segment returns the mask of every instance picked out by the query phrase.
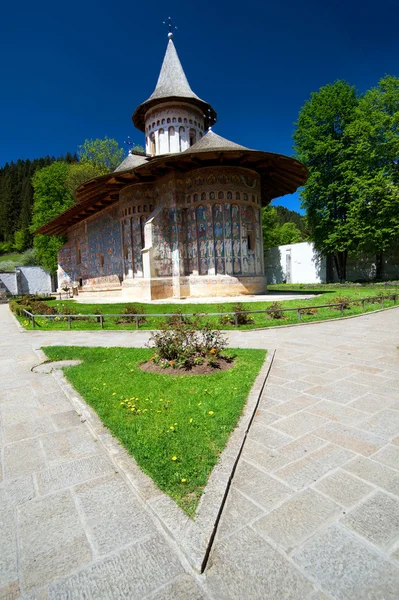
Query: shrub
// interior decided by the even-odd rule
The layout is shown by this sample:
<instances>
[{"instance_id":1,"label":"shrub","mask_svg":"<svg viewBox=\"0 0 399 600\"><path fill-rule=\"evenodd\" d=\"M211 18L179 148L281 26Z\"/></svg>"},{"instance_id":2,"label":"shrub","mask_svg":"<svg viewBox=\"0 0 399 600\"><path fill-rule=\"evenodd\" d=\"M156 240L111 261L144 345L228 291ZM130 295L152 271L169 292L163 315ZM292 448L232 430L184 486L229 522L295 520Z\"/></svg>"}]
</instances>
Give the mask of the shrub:
<instances>
[{"instance_id":1,"label":"shrub","mask_svg":"<svg viewBox=\"0 0 399 600\"><path fill-rule=\"evenodd\" d=\"M198 317L188 321L179 318L174 325L164 324L161 330L152 334L149 345L154 351L152 359L154 363L159 365L164 368L168 367L190 369L195 365L203 364L206 360L211 366L218 367L220 359L228 359L221 353L227 346L227 340L220 331L212 329L209 323L205 324L202 329L198 330Z\"/></svg>"},{"instance_id":2,"label":"shrub","mask_svg":"<svg viewBox=\"0 0 399 600\"><path fill-rule=\"evenodd\" d=\"M143 315L146 311L146 306L139 304L130 303L126 304L122 312L125 316L115 322L122 324L125 323L136 323L136 318L128 315L139 314ZM141 315L138 319L138 323L146 323L146 317Z\"/></svg>"},{"instance_id":3,"label":"shrub","mask_svg":"<svg viewBox=\"0 0 399 600\"><path fill-rule=\"evenodd\" d=\"M195 316L194 318L190 317L186 315L181 311L177 311L171 316L166 318L165 321L164 325L171 328L178 327L182 324L189 325L193 323L193 319L195 320Z\"/></svg>"},{"instance_id":4,"label":"shrub","mask_svg":"<svg viewBox=\"0 0 399 600\"><path fill-rule=\"evenodd\" d=\"M0 262L0 272L14 272L16 267L16 263L10 260L6 261L4 261Z\"/></svg>"},{"instance_id":5,"label":"shrub","mask_svg":"<svg viewBox=\"0 0 399 600\"><path fill-rule=\"evenodd\" d=\"M302 316L303 315L313 315L317 314L317 308L302 307L300 308Z\"/></svg>"},{"instance_id":6,"label":"shrub","mask_svg":"<svg viewBox=\"0 0 399 600\"><path fill-rule=\"evenodd\" d=\"M246 309L242 303L235 303L232 307L233 315L230 314L222 315L219 322L223 325L236 324L241 325L245 325L255 323L255 318L245 312Z\"/></svg>"},{"instance_id":7,"label":"shrub","mask_svg":"<svg viewBox=\"0 0 399 600\"><path fill-rule=\"evenodd\" d=\"M58 310L56 306L49 306L45 303L41 301L32 301L31 303L31 307L30 312L32 312L32 314L45 315L56 315L58 314Z\"/></svg>"},{"instance_id":8,"label":"shrub","mask_svg":"<svg viewBox=\"0 0 399 600\"><path fill-rule=\"evenodd\" d=\"M272 303L268 309L270 312L267 313L268 317L272 319L285 319L284 314L282 310L282 305L281 303L276 301Z\"/></svg>"},{"instance_id":9,"label":"shrub","mask_svg":"<svg viewBox=\"0 0 399 600\"><path fill-rule=\"evenodd\" d=\"M330 305L338 304L340 306L331 306L331 309L340 310L342 305L343 308L346 309L350 307L350 299L346 297L341 296L337 296L327 301L327 304ZM352 303L353 307L356 303Z\"/></svg>"}]
</instances>

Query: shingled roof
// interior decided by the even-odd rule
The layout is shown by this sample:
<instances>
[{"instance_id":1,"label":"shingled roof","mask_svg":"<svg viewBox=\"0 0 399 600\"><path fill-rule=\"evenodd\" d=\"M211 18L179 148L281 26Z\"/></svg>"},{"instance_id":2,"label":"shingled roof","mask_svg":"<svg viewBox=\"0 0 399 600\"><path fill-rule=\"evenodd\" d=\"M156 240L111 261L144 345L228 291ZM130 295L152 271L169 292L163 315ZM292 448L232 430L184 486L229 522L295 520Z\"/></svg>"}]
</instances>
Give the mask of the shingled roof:
<instances>
[{"instance_id":1,"label":"shingled roof","mask_svg":"<svg viewBox=\"0 0 399 600\"><path fill-rule=\"evenodd\" d=\"M226 139L216 134L210 129L202 138L182 153L187 154L200 152L204 152L214 150L248 150L248 148Z\"/></svg>"},{"instance_id":2,"label":"shingled roof","mask_svg":"<svg viewBox=\"0 0 399 600\"><path fill-rule=\"evenodd\" d=\"M131 169L139 166L143 164L148 160L146 156L139 155L137 154L133 154L129 153L127 157L118 166L114 171L115 172L123 171Z\"/></svg>"},{"instance_id":3,"label":"shingled roof","mask_svg":"<svg viewBox=\"0 0 399 600\"><path fill-rule=\"evenodd\" d=\"M175 100L182 101L186 101L197 106L203 113L205 117L205 126L207 127L216 122L216 113L212 107L206 102L197 96L192 90L187 79L173 43L172 39L169 39L167 48L155 90L148 99L137 107L132 117L134 125L141 131L145 132L145 113L152 107L162 102Z\"/></svg>"}]
</instances>

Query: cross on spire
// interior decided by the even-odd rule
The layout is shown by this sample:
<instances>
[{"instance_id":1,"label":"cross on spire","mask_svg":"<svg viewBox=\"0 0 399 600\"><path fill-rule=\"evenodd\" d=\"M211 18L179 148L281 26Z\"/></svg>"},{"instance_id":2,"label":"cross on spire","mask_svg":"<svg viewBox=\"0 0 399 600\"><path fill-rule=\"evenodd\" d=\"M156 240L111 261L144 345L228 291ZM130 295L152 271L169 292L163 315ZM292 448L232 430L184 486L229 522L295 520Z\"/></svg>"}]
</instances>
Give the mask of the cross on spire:
<instances>
[{"instance_id":1,"label":"cross on spire","mask_svg":"<svg viewBox=\"0 0 399 600\"><path fill-rule=\"evenodd\" d=\"M172 39L174 34L174 30L175 30L179 29L175 25L171 17L170 16L162 23L168 27L168 38L171 39Z\"/></svg>"}]
</instances>

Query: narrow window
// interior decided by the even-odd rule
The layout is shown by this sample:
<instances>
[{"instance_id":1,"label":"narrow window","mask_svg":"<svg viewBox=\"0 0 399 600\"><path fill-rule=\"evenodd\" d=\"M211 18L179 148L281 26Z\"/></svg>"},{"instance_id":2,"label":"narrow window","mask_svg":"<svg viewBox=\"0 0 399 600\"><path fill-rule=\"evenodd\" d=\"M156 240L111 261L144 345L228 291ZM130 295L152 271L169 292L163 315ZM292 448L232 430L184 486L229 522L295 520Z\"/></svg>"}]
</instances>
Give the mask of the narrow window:
<instances>
[{"instance_id":1,"label":"narrow window","mask_svg":"<svg viewBox=\"0 0 399 600\"><path fill-rule=\"evenodd\" d=\"M172 138L173 138L175 134L175 130L173 126L170 126L168 132L168 152L171 152L172 150Z\"/></svg>"},{"instance_id":2,"label":"narrow window","mask_svg":"<svg viewBox=\"0 0 399 600\"><path fill-rule=\"evenodd\" d=\"M182 142L184 141L185 133L185 128L182 126L180 126L179 131L179 151L182 152L183 148Z\"/></svg>"},{"instance_id":3,"label":"narrow window","mask_svg":"<svg viewBox=\"0 0 399 600\"><path fill-rule=\"evenodd\" d=\"M104 256L105 255L101 254L99 256L99 261L100 267L104 267Z\"/></svg>"},{"instance_id":4,"label":"narrow window","mask_svg":"<svg viewBox=\"0 0 399 600\"><path fill-rule=\"evenodd\" d=\"M156 150L155 141L155 137L154 133L151 133L150 138L150 152L152 156L155 156Z\"/></svg>"},{"instance_id":5,"label":"narrow window","mask_svg":"<svg viewBox=\"0 0 399 600\"><path fill-rule=\"evenodd\" d=\"M190 128L189 136L189 140L190 146L194 145L196 141L196 134L195 130L191 129Z\"/></svg>"}]
</instances>

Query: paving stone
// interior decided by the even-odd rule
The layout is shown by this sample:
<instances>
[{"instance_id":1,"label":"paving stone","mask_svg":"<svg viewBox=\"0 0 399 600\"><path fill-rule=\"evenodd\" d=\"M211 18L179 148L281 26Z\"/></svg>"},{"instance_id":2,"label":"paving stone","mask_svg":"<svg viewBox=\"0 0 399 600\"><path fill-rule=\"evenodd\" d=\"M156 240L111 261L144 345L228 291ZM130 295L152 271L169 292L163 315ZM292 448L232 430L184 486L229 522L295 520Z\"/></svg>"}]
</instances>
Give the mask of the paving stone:
<instances>
[{"instance_id":1,"label":"paving stone","mask_svg":"<svg viewBox=\"0 0 399 600\"><path fill-rule=\"evenodd\" d=\"M237 490L231 487L222 515L218 530L218 539L221 539L230 535L259 516L263 514L261 509L246 498Z\"/></svg>"},{"instance_id":2,"label":"paving stone","mask_svg":"<svg viewBox=\"0 0 399 600\"><path fill-rule=\"evenodd\" d=\"M41 439L43 447L47 460L50 464L56 462L63 460L78 458L88 454L94 454L103 451L101 447L94 439L86 427L81 424L81 427L74 427L68 430L58 431L49 435L45 435Z\"/></svg>"},{"instance_id":3,"label":"paving stone","mask_svg":"<svg viewBox=\"0 0 399 600\"><path fill-rule=\"evenodd\" d=\"M257 532L270 538L279 546L288 551L295 547L315 532L322 525L327 523L331 518L339 515L343 511L340 506L314 491L309 488L288 500L267 515L261 518L254 523L253 527Z\"/></svg>"},{"instance_id":4,"label":"paving stone","mask_svg":"<svg viewBox=\"0 0 399 600\"><path fill-rule=\"evenodd\" d=\"M28 439L6 446L4 450L4 463L5 477L10 478L14 478L19 476L28 474L41 469L45 466L45 458L38 439Z\"/></svg>"},{"instance_id":5,"label":"paving stone","mask_svg":"<svg viewBox=\"0 0 399 600\"><path fill-rule=\"evenodd\" d=\"M40 435L54 431L55 429L53 422L49 417L42 416L40 419L36 419L25 423L20 423L6 427L5 426L3 431L4 441L6 444L22 440L27 438L36 437Z\"/></svg>"},{"instance_id":6,"label":"paving stone","mask_svg":"<svg viewBox=\"0 0 399 600\"><path fill-rule=\"evenodd\" d=\"M345 405L339 404L327 400L323 400L305 409L306 412L318 415L330 420L349 425L353 425L365 419L366 414L364 412L358 411Z\"/></svg>"},{"instance_id":7,"label":"paving stone","mask_svg":"<svg viewBox=\"0 0 399 600\"><path fill-rule=\"evenodd\" d=\"M20 597L20 592L19 585L18 581L15 581L4 587L0 587L0 600L15 600Z\"/></svg>"},{"instance_id":8,"label":"paving stone","mask_svg":"<svg viewBox=\"0 0 399 600\"><path fill-rule=\"evenodd\" d=\"M37 397L38 402L41 407L46 410L47 414L52 414L64 412L67 412L71 410L71 404L69 400L62 390L60 388L58 392L47 394L39 394Z\"/></svg>"},{"instance_id":9,"label":"paving stone","mask_svg":"<svg viewBox=\"0 0 399 600\"><path fill-rule=\"evenodd\" d=\"M31 475L12 479L8 479L0 484L0 513L3 511L12 509L16 506L24 503L35 497L35 491Z\"/></svg>"},{"instance_id":10,"label":"paving stone","mask_svg":"<svg viewBox=\"0 0 399 600\"><path fill-rule=\"evenodd\" d=\"M62 492L39 500L35 500L18 507L18 523L20 546L20 561L21 576L23 588L27 591L42 587L58 577L65 576L91 559L91 551L70 492Z\"/></svg>"},{"instance_id":11,"label":"paving stone","mask_svg":"<svg viewBox=\"0 0 399 600\"><path fill-rule=\"evenodd\" d=\"M299 460L290 464L275 472L275 475L296 489L301 489L311 484L327 473L331 470L342 465L355 455L345 449L329 444Z\"/></svg>"},{"instance_id":12,"label":"paving stone","mask_svg":"<svg viewBox=\"0 0 399 600\"><path fill-rule=\"evenodd\" d=\"M278 503L287 498L293 493L289 487L273 478L251 465L242 461L239 465L233 480L234 487L240 491L263 508L269 510Z\"/></svg>"},{"instance_id":13,"label":"paving stone","mask_svg":"<svg viewBox=\"0 0 399 600\"><path fill-rule=\"evenodd\" d=\"M285 458L275 449L266 448L266 447L251 439L247 439L244 448L242 455L242 458L258 465L267 471L272 471L285 465L289 460Z\"/></svg>"},{"instance_id":14,"label":"paving stone","mask_svg":"<svg viewBox=\"0 0 399 600\"><path fill-rule=\"evenodd\" d=\"M399 496L399 473L372 460L368 460L362 457L358 457L344 465L344 469L363 479L375 485L380 487L388 492Z\"/></svg>"},{"instance_id":15,"label":"paving stone","mask_svg":"<svg viewBox=\"0 0 399 600\"><path fill-rule=\"evenodd\" d=\"M293 559L305 574L317 580L323 590L335 598L342 600L366 599L373 600L397 600L399 587L399 569L387 561L376 551L371 550L369 546L355 537L342 527L334 525L326 530L317 533L300 548L293 553Z\"/></svg>"},{"instance_id":16,"label":"paving stone","mask_svg":"<svg viewBox=\"0 0 399 600\"><path fill-rule=\"evenodd\" d=\"M182 566L172 552L163 538L156 536L144 541L139 542L113 555L93 564L64 580L51 584L49 591L49 600L80 600L84 598L96 600L104 599L111 600L139 600L175 578L183 572Z\"/></svg>"},{"instance_id":17,"label":"paving stone","mask_svg":"<svg viewBox=\"0 0 399 600\"><path fill-rule=\"evenodd\" d=\"M278 419L278 416L277 416L266 411L261 409L258 409L256 413L254 423L259 424L260 424L266 427Z\"/></svg>"},{"instance_id":18,"label":"paving stone","mask_svg":"<svg viewBox=\"0 0 399 600\"><path fill-rule=\"evenodd\" d=\"M211 556L210 565L207 572L207 583L212 596L218 600L242 600L246 598L253 600L297 600L305 597L313 590L313 586L293 565L289 560L279 553L262 538L253 531L245 528L223 542L217 543Z\"/></svg>"},{"instance_id":19,"label":"paving stone","mask_svg":"<svg viewBox=\"0 0 399 600\"><path fill-rule=\"evenodd\" d=\"M328 423L313 433L319 437L346 448L364 456L369 456L385 445L388 441L388 437L377 436L377 435L354 428L350 426L337 423Z\"/></svg>"},{"instance_id":20,"label":"paving stone","mask_svg":"<svg viewBox=\"0 0 399 600\"><path fill-rule=\"evenodd\" d=\"M291 381L288 381L282 385L298 392L304 392L314 386L303 380L295 380Z\"/></svg>"},{"instance_id":21,"label":"paving stone","mask_svg":"<svg viewBox=\"0 0 399 600\"><path fill-rule=\"evenodd\" d=\"M286 387L269 384L267 384L264 391L264 396L283 402L295 399L298 394L296 391Z\"/></svg>"},{"instance_id":22,"label":"paving stone","mask_svg":"<svg viewBox=\"0 0 399 600\"><path fill-rule=\"evenodd\" d=\"M269 411L277 415L284 416L288 416L297 412L308 406L309 406L317 402L317 399L311 396L302 395L298 395L296 399L285 402L271 408Z\"/></svg>"},{"instance_id":23,"label":"paving stone","mask_svg":"<svg viewBox=\"0 0 399 600\"><path fill-rule=\"evenodd\" d=\"M29 405L18 405L14 403L7 402L0 406L1 410L0 411L3 427L11 426L31 422L37 420L45 416L43 412L37 404ZM36 400L34 400L35 404Z\"/></svg>"},{"instance_id":24,"label":"paving stone","mask_svg":"<svg viewBox=\"0 0 399 600\"><path fill-rule=\"evenodd\" d=\"M292 437L290 437L272 429L270 427L266 427L259 423L259 424L255 421L252 425L250 431L250 439L254 440L262 444L266 447L273 448L277 448L286 444L291 441L292 441Z\"/></svg>"},{"instance_id":25,"label":"paving stone","mask_svg":"<svg viewBox=\"0 0 399 600\"><path fill-rule=\"evenodd\" d=\"M345 404L357 398L366 394L370 391L369 387L353 382L347 382L345 379L345 385L340 381L327 386L317 386L308 390L307 393L325 400L329 400L335 402Z\"/></svg>"},{"instance_id":26,"label":"paving stone","mask_svg":"<svg viewBox=\"0 0 399 600\"><path fill-rule=\"evenodd\" d=\"M373 543L384 548L390 545L399 534L399 499L394 499L382 492L378 492L371 497L366 499L362 504L354 508L342 521L345 526L353 530Z\"/></svg>"},{"instance_id":27,"label":"paving stone","mask_svg":"<svg viewBox=\"0 0 399 600\"><path fill-rule=\"evenodd\" d=\"M52 466L38 473L37 478L38 487L41 494L45 494L59 490L85 481L114 471L115 469L110 461L102 455L97 455L77 460L65 462Z\"/></svg>"},{"instance_id":28,"label":"paving stone","mask_svg":"<svg viewBox=\"0 0 399 600\"><path fill-rule=\"evenodd\" d=\"M370 494L374 489L373 487L344 471L339 470L318 481L314 486L315 488L345 507L350 507L357 503L364 497Z\"/></svg>"},{"instance_id":29,"label":"paving stone","mask_svg":"<svg viewBox=\"0 0 399 600\"><path fill-rule=\"evenodd\" d=\"M149 600L207 600L208 597L202 589L198 586L193 577L192 577L187 574L181 576L173 582L165 586L159 591L147 597Z\"/></svg>"},{"instance_id":30,"label":"paving stone","mask_svg":"<svg viewBox=\"0 0 399 600\"><path fill-rule=\"evenodd\" d=\"M394 437L399 434L399 411L385 409L378 413L361 422L358 427L365 431L379 435Z\"/></svg>"},{"instance_id":31,"label":"paving stone","mask_svg":"<svg viewBox=\"0 0 399 600\"><path fill-rule=\"evenodd\" d=\"M293 437L299 437L319 427L328 422L328 420L319 416L304 412L300 412L296 414L273 423L273 428L277 429Z\"/></svg>"},{"instance_id":32,"label":"paving stone","mask_svg":"<svg viewBox=\"0 0 399 600\"><path fill-rule=\"evenodd\" d=\"M392 445L387 445L377 452L370 457L371 459L381 463L395 470L399 470L399 447Z\"/></svg>"},{"instance_id":33,"label":"paving stone","mask_svg":"<svg viewBox=\"0 0 399 600\"><path fill-rule=\"evenodd\" d=\"M263 395L260 404L260 406L263 410L267 410L271 408L280 404L281 404L281 402L272 398Z\"/></svg>"},{"instance_id":34,"label":"paving stone","mask_svg":"<svg viewBox=\"0 0 399 600\"><path fill-rule=\"evenodd\" d=\"M327 445L327 442L311 434L307 434L285 445L278 450L279 454L288 462L294 461L299 459L318 449L324 445Z\"/></svg>"},{"instance_id":35,"label":"paving stone","mask_svg":"<svg viewBox=\"0 0 399 600\"><path fill-rule=\"evenodd\" d=\"M75 410L71 410L61 413L57 413L52 415L53 422L55 423L57 429L68 429L71 427L82 425L81 424L80 418Z\"/></svg>"},{"instance_id":36,"label":"paving stone","mask_svg":"<svg viewBox=\"0 0 399 600\"><path fill-rule=\"evenodd\" d=\"M0 511L0 589L9 585L18 579L17 549L16 534L16 527L14 515L11 509Z\"/></svg>"},{"instance_id":37,"label":"paving stone","mask_svg":"<svg viewBox=\"0 0 399 600\"><path fill-rule=\"evenodd\" d=\"M397 445L395 446L399 446L399 436L397 437L392 440L392 444Z\"/></svg>"},{"instance_id":38,"label":"paving stone","mask_svg":"<svg viewBox=\"0 0 399 600\"><path fill-rule=\"evenodd\" d=\"M83 514L86 527L90 533L89 537L96 553L102 555L134 542L147 535L155 533L155 528L147 513L118 474L104 479L92 481L76 487L74 491Z\"/></svg>"},{"instance_id":39,"label":"paving stone","mask_svg":"<svg viewBox=\"0 0 399 600\"><path fill-rule=\"evenodd\" d=\"M350 403L350 407L355 409L360 410L365 412L374 413L381 411L382 409L390 407L395 401L388 398L384 396L373 393L369 393L362 397L357 399Z\"/></svg>"}]
</instances>

